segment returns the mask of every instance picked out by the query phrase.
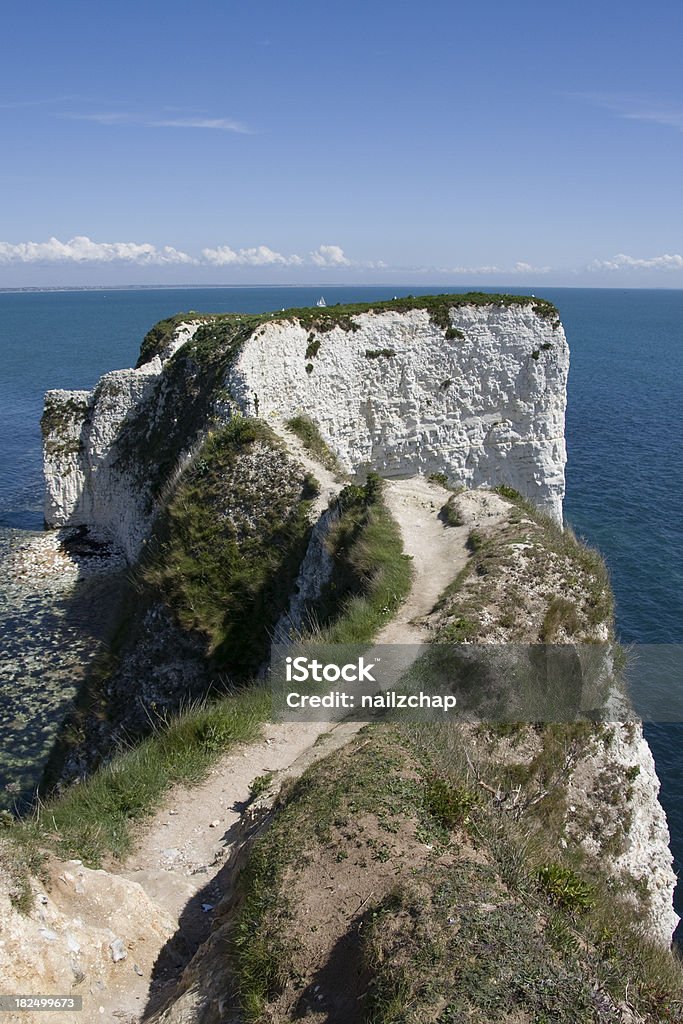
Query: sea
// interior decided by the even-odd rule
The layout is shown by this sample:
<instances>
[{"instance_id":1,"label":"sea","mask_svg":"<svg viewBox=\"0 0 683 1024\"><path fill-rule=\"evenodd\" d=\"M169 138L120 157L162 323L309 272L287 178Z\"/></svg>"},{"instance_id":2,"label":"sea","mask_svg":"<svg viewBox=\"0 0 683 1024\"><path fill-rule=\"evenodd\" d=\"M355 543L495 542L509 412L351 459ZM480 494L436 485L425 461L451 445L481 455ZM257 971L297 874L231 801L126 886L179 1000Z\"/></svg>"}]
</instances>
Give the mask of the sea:
<instances>
[{"instance_id":1,"label":"sea","mask_svg":"<svg viewBox=\"0 0 683 1024\"><path fill-rule=\"evenodd\" d=\"M657 711L645 730L656 761L677 869L683 868L683 715L676 710L683 705L683 527L683 290L539 288L529 290L512 287L482 290L533 293L557 304L570 346L571 362L566 429L568 452L565 517L578 534L601 551L609 567L615 593L618 638L633 652L634 682L646 707L650 696ZM327 305L447 291L443 286L324 287L183 288L52 291L0 291L0 570L10 568L12 553L43 529L40 421L44 393L48 388L90 389L105 371L135 365L141 339L154 322L180 311L255 312L315 304L323 291ZM93 609L101 607L104 622L107 597L103 591L90 592L79 612L50 587L39 587L19 599L9 580L0 601L5 671L0 677L0 787L10 796L25 784L49 747L56 724L73 695L74 671L63 671L74 651L93 649L104 625L93 622ZM678 886L678 913L683 913L683 886Z\"/></svg>"}]
</instances>

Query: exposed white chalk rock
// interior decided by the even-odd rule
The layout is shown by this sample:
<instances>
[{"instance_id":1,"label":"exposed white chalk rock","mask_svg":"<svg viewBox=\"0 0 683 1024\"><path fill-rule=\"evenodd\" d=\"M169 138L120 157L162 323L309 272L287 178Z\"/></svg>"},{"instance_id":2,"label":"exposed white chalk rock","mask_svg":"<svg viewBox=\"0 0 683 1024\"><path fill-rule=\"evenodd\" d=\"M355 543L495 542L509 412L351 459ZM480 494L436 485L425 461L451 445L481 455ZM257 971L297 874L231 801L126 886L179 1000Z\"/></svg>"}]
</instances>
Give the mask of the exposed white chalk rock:
<instances>
[{"instance_id":1,"label":"exposed white chalk rock","mask_svg":"<svg viewBox=\"0 0 683 1024\"><path fill-rule=\"evenodd\" d=\"M451 323L464 336L448 339L425 310L369 312L355 316L356 331L338 327L317 336L321 344L315 357L306 359L310 330L296 321L267 322L248 338L225 383L244 412L276 420L304 413L316 422L323 436L349 470L371 468L387 476L444 471L453 483L473 487L507 483L561 521L565 462L564 421L569 353L562 327L535 313L532 306L472 306L452 308ZM115 541L133 559L139 551L151 523L149 497L137 476L119 460L116 439L124 420L148 401L164 362L195 333L199 320L181 326L163 353L136 370L122 370L104 375L94 392L48 392L47 403L57 411L45 440L46 522L52 526L87 524L95 534Z\"/></svg>"}]
</instances>

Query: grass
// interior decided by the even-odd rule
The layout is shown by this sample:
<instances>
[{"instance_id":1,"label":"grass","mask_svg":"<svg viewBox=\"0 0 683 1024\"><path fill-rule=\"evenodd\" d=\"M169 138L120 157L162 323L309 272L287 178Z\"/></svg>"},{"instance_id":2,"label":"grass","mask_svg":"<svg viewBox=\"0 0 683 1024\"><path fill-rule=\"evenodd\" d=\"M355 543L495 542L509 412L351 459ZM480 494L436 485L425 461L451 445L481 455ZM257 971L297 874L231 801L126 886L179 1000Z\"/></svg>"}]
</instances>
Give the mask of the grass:
<instances>
[{"instance_id":1,"label":"grass","mask_svg":"<svg viewBox=\"0 0 683 1024\"><path fill-rule=\"evenodd\" d=\"M216 701L199 703L157 725L153 733L133 748L121 752L87 779L40 805L32 817L17 822L5 832L16 863L37 864L40 849L49 849L64 858L79 858L92 867L98 867L108 855L121 859L131 850L136 825L155 811L173 785L195 785L202 781L218 758L240 743L253 742L270 713L270 693L256 686L251 686Z\"/></svg>"},{"instance_id":2,"label":"grass","mask_svg":"<svg viewBox=\"0 0 683 1024\"><path fill-rule=\"evenodd\" d=\"M563 529L510 487L502 486L495 489L511 506L507 523L492 531L474 529L468 534L467 545L472 555L465 570L440 598L436 640L444 642L486 638L493 627L499 631L496 642L551 643L570 637L574 642L592 643L606 631L609 638L612 634L613 598L608 571L598 552L579 541L570 529ZM467 623L466 636L456 625L460 622ZM481 617L483 608L490 610L488 618ZM447 516L449 501L441 512Z\"/></svg>"},{"instance_id":3,"label":"grass","mask_svg":"<svg viewBox=\"0 0 683 1024\"><path fill-rule=\"evenodd\" d=\"M537 961L540 982L544 973L534 951L547 942L545 957L546 978L551 983L558 956L580 965L582 974L597 989L607 993L613 1001L625 1003L652 1022L683 1020L683 973L679 958L643 936L640 913L628 899L623 898L602 866L575 849L560 850L561 819L548 816L541 805L535 805L533 816L528 809L517 821L492 794L500 792L495 774L488 774L465 730L454 724L405 726L400 733L414 746L415 756L442 780L442 787L451 786L456 793L469 793L467 829L514 897L520 898L533 915L535 923L526 946L524 931L513 930L500 967L504 972L513 964L525 974ZM553 727L553 745L545 745L539 762L521 782L534 788L534 771L553 772L572 743L583 744L593 726L582 724ZM530 1017L534 1020L591 1021L621 1019L598 1015L596 1005L587 1005L580 1015L560 1002L563 1015ZM499 971L494 945L486 950L486 969L490 978ZM481 779L493 784L488 790L478 784ZM463 940L462 924L456 938ZM485 1015L471 1020L489 1020ZM514 995L508 1011L516 1004Z\"/></svg>"},{"instance_id":4,"label":"grass","mask_svg":"<svg viewBox=\"0 0 683 1024\"><path fill-rule=\"evenodd\" d=\"M546 829L530 837L523 821L515 823L474 779L460 728L432 723L421 726L371 726L346 748L315 765L286 790L271 828L259 837L239 882L241 896L233 931L233 977L245 1023L293 1018L303 1012L307 995L317 983L331 1000L360 997L364 1020L373 1024L444 1024L463 1021L485 1024L494 1019L565 1024L617 1024L625 1012L648 1024L683 1020L683 976L678 958L642 937L636 913L610 887L604 876L585 874L584 867L558 851L556 833ZM363 892L371 892L370 901L345 900L343 884L354 869L361 872ZM303 895L312 889L328 894L317 910L315 928ZM337 919L337 924L316 947L317 922Z\"/></svg>"},{"instance_id":5,"label":"grass","mask_svg":"<svg viewBox=\"0 0 683 1024\"><path fill-rule=\"evenodd\" d=\"M571 637L579 632L581 624L576 602L570 599L555 594L551 599L544 616L539 635L542 642L551 643L557 639L562 631L566 636Z\"/></svg>"},{"instance_id":6,"label":"grass","mask_svg":"<svg viewBox=\"0 0 683 1024\"><path fill-rule=\"evenodd\" d=\"M45 772L43 793L59 781L75 750L91 769L111 752L112 734L123 734L133 741L147 735L157 711L151 701L129 700L140 675L153 682L154 699L169 710L212 690L225 691L227 685L248 681L268 658L271 631L287 604L310 536L309 507L319 488L317 480L289 458L282 444L262 421L235 415L224 428L210 434L179 482L157 522L138 565L129 575L121 600L118 626L105 649L96 656L61 731ZM179 679L178 662L188 665ZM165 647L158 642L159 635L167 637Z\"/></svg>"},{"instance_id":7,"label":"grass","mask_svg":"<svg viewBox=\"0 0 683 1024\"><path fill-rule=\"evenodd\" d=\"M15 851L36 849L46 844L63 856L76 856L96 866L107 853L121 858L129 851L135 822L153 813L170 786L200 782L216 758L236 743L252 740L270 711L270 696L258 688L248 687L220 700L196 704L183 713L157 722L151 735L95 772L91 777L40 807L36 816L9 829ZM242 568L259 594L264 590L263 575L278 565L279 554L273 538L281 533L270 489L264 497L270 532L263 539L266 551L242 543L239 557L255 560L234 567L221 549L221 538L204 532L204 516L213 524L216 517L211 499L226 488L233 501L237 500L231 470L242 455L259 442L270 444L270 431L258 421L235 419L224 432L209 439L188 479L172 501L170 535L145 567L147 585L174 589L171 596L179 615L192 614L193 628L222 623L214 616L214 607L223 615L237 591L244 598ZM364 642L391 617L411 585L411 563L402 553L400 532L382 504L382 481L371 475L365 487L347 488L340 498L347 549L337 537L339 559L346 563L359 591L341 601L327 635L331 642ZM240 650L244 667L254 637L264 631L252 602L237 611L250 620L241 622L239 638L230 640L232 652ZM302 472L301 482L285 467L293 496L311 483ZM250 795L255 796L269 785L269 776L255 778ZM182 510L182 529L172 529L175 504ZM213 642L226 644L226 633L219 633ZM216 556L216 577L212 576L212 555ZM259 464L264 460L262 450L254 451ZM195 578L191 573L200 566L203 574Z\"/></svg>"},{"instance_id":8,"label":"grass","mask_svg":"<svg viewBox=\"0 0 683 1024\"><path fill-rule=\"evenodd\" d=\"M192 313L179 313L160 321L149 330L143 339L137 364L136 369L152 360L154 356L161 353L171 340L177 328L188 320L196 318Z\"/></svg>"},{"instance_id":9,"label":"grass","mask_svg":"<svg viewBox=\"0 0 683 1024\"><path fill-rule=\"evenodd\" d=\"M412 567L410 559L404 554L400 530L382 501L382 480L375 474L370 474L365 487L347 486L338 497L339 519L332 529L328 543L334 562L333 577L325 589L318 613L319 627L316 639L325 643L363 643L371 640L383 625L391 620L409 592L412 581Z\"/></svg>"},{"instance_id":10,"label":"grass","mask_svg":"<svg viewBox=\"0 0 683 1024\"><path fill-rule=\"evenodd\" d=\"M416 309L425 309L434 324L445 330L447 339L459 339L463 337L462 332L452 326L449 310L465 306L497 306L501 307L528 306L540 317L552 321L553 327L560 325L557 308L549 301L532 296L470 292L422 296L411 296L376 302L339 305L322 308L316 307L292 308L281 311L258 314L222 314L202 315L210 332L216 327L251 333L265 323L296 320L309 330L308 347L307 359L317 354L320 344L314 333L325 334L337 327L347 331L358 330L354 317L361 313L392 311L406 312ZM153 326L142 341L138 367L150 360L164 348L179 325L188 320L198 318L194 313L180 313L159 322Z\"/></svg>"},{"instance_id":11,"label":"grass","mask_svg":"<svg viewBox=\"0 0 683 1024\"><path fill-rule=\"evenodd\" d=\"M165 363L148 400L138 406L124 422L116 440L117 466L123 472L133 473L141 487L148 494L150 513L163 496L164 486L177 468L181 455L202 441L211 426L215 403L223 393L226 373L254 328L239 318L232 316L211 319L197 329L192 339L185 344Z\"/></svg>"},{"instance_id":12,"label":"grass","mask_svg":"<svg viewBox=\"0 0 683 1024\"><path fill-rule=\"evenodd\" d=\"M381 741L345 749L308 770L282 794L279 811L271 827L256 841L239 882L241 899L232 934L236 984L244 1020L250 1024L263 1020L267 1004L275 1000L290 977L293 960L297 958L297 944L286 937L296 912L288 879L308 862L315 848L333 850L332 862L337 865L347 861L385 863L388 845L379 843L376 833L361 824L369 814L377 819L380 833L390 837L397 832L404 815L412 815L422 823L424 839L441 834L439 823L433 820L424 802L423 788L410 774L405 750ZM339 850L334 842L342 833L350 842Z\"/></svg>"},{"instance_id":13,"label":"grass","mask_svg":"<svg viewBox=\"0 0 683 1024\"><path fill-rule=\"evenodd\" d=\"M336 455L332 452L320 433L319 428L311 419L303 415L298 415L286 421L286 427L297 436L307 451L325 468L334 473L339 473L341 468Z\"/></svg>"},{"instance_id":14,"label":"grass","mask_svg":"<svg viewBox=\"0 0 683 1024\"><path fill-rule=\"evenodd\" d=\"M459 507L455 495L454 495L443 505L439 513L439 518L447 527L458 527L462 526L464 521Z\"/></svg>"},{"instance_id":15,"label":"grass","mask_svg":"<svg viewBox=\"0 0 683 1024\"><path fill-rule=\"evenodd\" d=\"M593 894L593 887L582 879L574 869L554 862L542 865L537 871L537 877L542 888L546 891L551 902L572 913L584 913L594 905Z\"/></svg>"},{"instance_id":16,"label":"grass","mask_svg":"<svg viewBox=\"0 0 683 1024\"><path fill-rule=\"evenodd\" d=\"M268 651L269 633L287 602L310 536L309 504L318 483L289 459L278 439L262 421L234 416L225 427L210 436L170 501L159 527L157 548L143 568L144 583L171 608L183 629L201 632L207 639L207 652L215 669L229 671L232 678L244 678L256 672Z\"/></svg>"}]
</instances>

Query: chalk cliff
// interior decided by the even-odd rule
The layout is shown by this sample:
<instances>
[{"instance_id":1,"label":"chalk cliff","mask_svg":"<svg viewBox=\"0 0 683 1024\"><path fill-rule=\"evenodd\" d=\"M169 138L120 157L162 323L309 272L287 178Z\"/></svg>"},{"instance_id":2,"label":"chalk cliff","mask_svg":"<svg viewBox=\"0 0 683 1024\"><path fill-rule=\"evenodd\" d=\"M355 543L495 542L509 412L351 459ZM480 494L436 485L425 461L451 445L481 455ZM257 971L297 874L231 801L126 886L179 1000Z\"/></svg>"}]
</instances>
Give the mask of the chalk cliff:
<instances>
[{"instance_id":1,"label":"chalk cliff","mask_svg":"<svg viewBox=\"0 0 683 1024\"><path fill-rule=\"evenodd\" d=\"M148 545L147 587L137 631L104 682L104 699L123 717L96 715L100 748L110 748L113 724L131 736L131 707L146 722L151 708L172 711L183 699L204 693L206 659L231 674L240 645L228 631L248 635L261 595L275 618L262 622L265 639L302 624L311 594L319 593L329 571L328 532L338 516L327 478L284 443L288 421L305 415L343 470L363 476L371 469L386 477L438 474L452 489L506 485L561 524L565 461L564 420L569 352L556 310L541 300L473 295L402 300L363 307L284 311L275 314L180 317L149 333L137 368L107 373L92 392L49 391L43 418L47 522L49 526L84 525L94 537L116 543L133 563L152 533L160 509L168 516L166 534ZM611 607L608 578L574 540L521 502L494 535L476 525L485 551L471 554L469 569L431 613L435 639L445 642L605 645L611 667ZM639 725L616 725L565 740L572 759L561 760L561 845L583 846L640 906L648 934L665 945L676 923L671 901L674 879L655 766ZM196 609L204 599L187 568L200 551L242 559L251 544L251 559L241 581L250 583L279 542L288 556L267 569L256 595L246 585L238 591L240 620L221 595L223 564L207 575L204 623ZM530 781L529 807L560 785L544 777L553 736L537 738L530 727L515 747L504 734L482 753ZM469 529L462 507L453 521ZM250 654L257 664L262 636ZM97 748L88 722L86 740ZM284 503L274 524L276 499ZM502 787L496 799L513 799Z\"/></svg>"},{"instance_id":2,"label":"chalk cliff","mask_svg":"<svg viewBox=\"0 0 683 1024\"><path fill-rule=\"evenodd\" d=\"M116 542L134 560L149 529L164 480L151 481L143 460L157 432L172 434L182 423L187 402L195 402L191 429L178 439L172 455L164 451L166 478L208 428L238 410L270 420L307 414L348 471L373 469L386 476L443 471L454 485L473 487L506 483L560 521L564 490L566 385L569 355L564 333L553 307L532 300L482 303L445 296L436 310L403 300L345 315L331 310L314 318L285 313L257 318L187 318L143 366L106 374L92 393L49 391L43 420L46 490L45 520L49 526L86 525L96 535ZM204 368L191 350L193 337L223 329L223 343L232 350L213 379L214 388L188 398Z\"/></svg>"}]
</instances>

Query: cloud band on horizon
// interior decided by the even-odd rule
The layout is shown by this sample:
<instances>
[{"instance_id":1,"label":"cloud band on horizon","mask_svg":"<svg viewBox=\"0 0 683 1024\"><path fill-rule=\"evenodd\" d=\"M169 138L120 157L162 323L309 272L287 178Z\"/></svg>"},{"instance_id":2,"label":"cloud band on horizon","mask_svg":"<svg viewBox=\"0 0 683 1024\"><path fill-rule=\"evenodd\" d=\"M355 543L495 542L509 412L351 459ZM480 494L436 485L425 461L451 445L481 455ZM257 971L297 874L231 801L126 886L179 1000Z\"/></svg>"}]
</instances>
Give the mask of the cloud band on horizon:
<instances>
[{"instance_id":1,"label":"cloud band on horizon","mask_svg":"<svg viewBox=\"0 0 683 1024\"><path fill-rule=\"evenodd\" d=\"M302 268L309 267L331 272L350 269L459 276L512 275L516 276L547 275L555 269L548 266L535 266L523 260L506 267L493 264L481 266L423 266L419 267L391 266L382 261L357 261L348 257L340 245L322 244L304 256L295 253L283 254L264 244L236 249L227 244L203 248L198 257L170 245L159 246L144 242L97 242L84 235L77 235L64 242L53 236L42 242L31 241L15 243L0 240L0 266L23 264L118 264L142 266L249 267L253 268L278 267ZM646 270L667 272L683 270L683 254L674 253L641 258L619 253L608 259L595 259L570 273L587 272L591 273Z\"/></svg>"}]
</instances>

